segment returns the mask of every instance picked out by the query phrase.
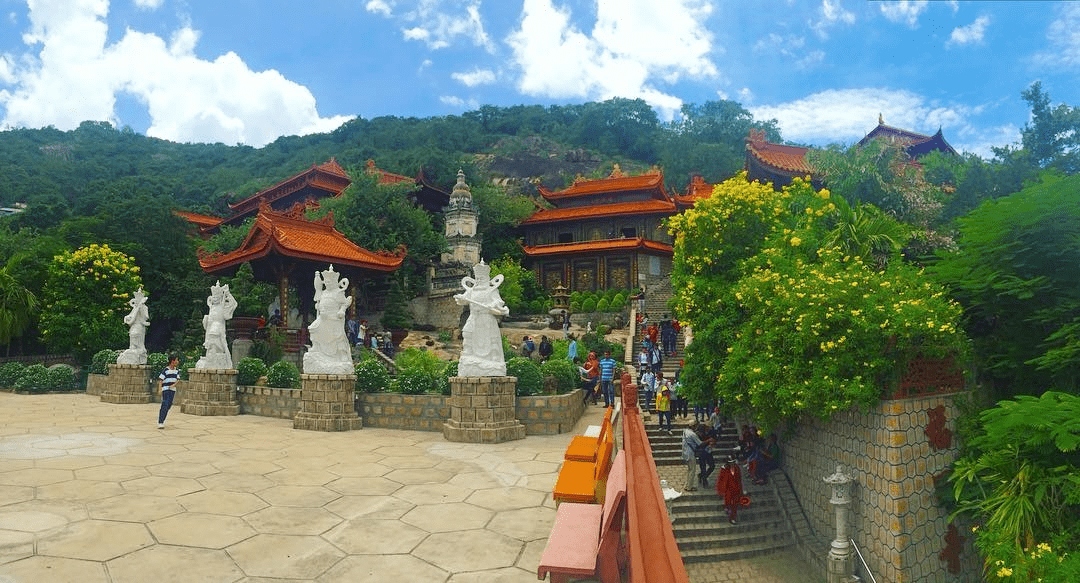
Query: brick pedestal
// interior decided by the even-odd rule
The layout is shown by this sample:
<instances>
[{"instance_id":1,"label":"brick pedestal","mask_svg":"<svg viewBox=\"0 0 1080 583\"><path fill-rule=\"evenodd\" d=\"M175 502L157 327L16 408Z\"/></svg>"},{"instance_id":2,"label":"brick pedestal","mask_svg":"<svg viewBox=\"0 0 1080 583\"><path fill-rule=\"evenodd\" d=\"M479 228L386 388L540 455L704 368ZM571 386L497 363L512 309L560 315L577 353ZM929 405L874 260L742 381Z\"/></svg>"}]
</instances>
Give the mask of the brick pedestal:
<instances>
[{"instance_id":1,"label":"brick pedestal","mask_svg":"<svg viewBox=\"0 0 1080 583\"><path fill-rule=\"evenodd\" d=\"M182 381L184 398L180 404L181 413L204 416L226 416L239 414L239 404L236 393L238 371L234 369L188 369L189 380Z\"/></svg>"},{"instance_id":2,"label":"brick pedestal","mask_svg":"<svg viewBox=\"0 0 1080 583\"><path fill-rule=\"evenodd\" d=\"M451 390L450 406L451 418L443 425L443 436L449 441L475 443L496 443L525 438L526 428L516 418L516 377L453 377L449 379Z\"/></svg>"},{"instance_id":3,"label":"brick pedestal","mask_svg":"<svg viewBox=\"0 0 1080 583\"><path fill-rule=\"evenodd\" d=\"M109 375L104 378L108 380L101 389L100 400L104 402L122 404L140 404L153 402L150 386L150 368L146 365L109 364Z\"/></svg>"},{"instance_id":4,"label":"brick pedestal","mask_svg":"<svg viewBox=\"0 0 1080 583\"><path fill-rule=\"evenodd\" d=\"M356 413L354 407L354 395L355 375L301 374L301 408L294 418L294 428L319 431L346 431L360 429L363 421Z\"/></svg>"}]
</instances>

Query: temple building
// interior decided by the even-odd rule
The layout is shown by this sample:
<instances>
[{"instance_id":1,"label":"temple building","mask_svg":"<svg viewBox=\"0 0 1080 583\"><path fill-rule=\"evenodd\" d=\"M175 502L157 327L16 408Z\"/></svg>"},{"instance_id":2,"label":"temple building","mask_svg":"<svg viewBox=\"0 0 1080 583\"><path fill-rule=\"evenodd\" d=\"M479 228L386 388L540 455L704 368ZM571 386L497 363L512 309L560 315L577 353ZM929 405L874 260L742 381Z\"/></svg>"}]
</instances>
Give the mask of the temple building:
<instances>
[{"instance_id":1,"label":"temple building","mask_svg":"<svg viewBox=\"0 0 1080 583\"><path fill-rule=\"evenodd\" d=\"M317 206L320 199L339 196L352 183L348 175L332 157L328 162L313 166L306 170L258 192L238 202L228 205L233 214L223 220L222 224L238 225L248 218L257 215L262 204L267 204L274 210L283 211L291 208L299 202L307 206Z\"/></svg>"},{"instance_id":2,"label":"temple building","mask_svg":"<svg viewBox=\"0 0 1080 583\"><path fill-rule=\"evenodd\" d=\"M750 181L771 182L778 189L791 183L794 178L810 176L815 187L820 188L821 184L814 176L814 170L805 157L810 148L771 143L766 140L764 131L751 129L746 140L745 170ZM933 151L939 151L946 154L957 155L955 149L944 139L941 129L930 136L886 125L882 116L879 114L878 125L858 142L857 146L863 146L877 139L886 140L902 147L913 160Z\"/></svg>"},{"instance_id":3,"label":"temple building","mask_svg":"<svg viewBox=\"0 0 1080 583\"><path fill-rule=\"evenodd\" d=\"M673 251L671 238L662 224L664 219L680 210L675 198L665 187L663 174L658 168L637 176L626 176L617 165L609 177L592 180L578 178L569 188L553 191L541 186L539 190L545 201L555 207L537 210L519 226L524 236L525 267L532 268L543 288L550 290L561 284L574 291L591 291L607 289L633 289L650 277L663 277L670 273ZM697 191L689 191L682 203L692 204L691 193L705 190L700 183Z\"/></svg>"},{"instance_id":4,"label":"temple building","mask_svg":"<svg viewBox=\"0 0 1080 583\"><path fill-rule=\"evenodd\" d=\"M415 185L416 189L409 193L409 199L414 205L424 209L430 215L435 215L440 212L449 204L451 195L431 184L421 168L415 177L411 177L386 171L377 167L374 160L370 159L365 162L365 172L369 175L376 176L378 185L407 184Z\"/></svg>"}]
</instances>

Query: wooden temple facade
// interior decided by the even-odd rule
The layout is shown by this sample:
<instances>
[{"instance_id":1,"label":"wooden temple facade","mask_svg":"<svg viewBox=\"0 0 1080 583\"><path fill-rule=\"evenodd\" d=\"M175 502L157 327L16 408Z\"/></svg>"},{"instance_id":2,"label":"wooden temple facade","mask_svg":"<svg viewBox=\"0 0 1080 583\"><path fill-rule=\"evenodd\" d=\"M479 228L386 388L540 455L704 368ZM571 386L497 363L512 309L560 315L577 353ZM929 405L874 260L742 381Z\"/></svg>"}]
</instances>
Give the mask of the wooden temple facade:
<instances>
[{"instance_id":1,"label":"wooden temple facade","mask_svg":"<svg viewBox=\"0 0 1080 583\"><path fill-rule=\"evenodd\" d=\"M539 209L521 224L527 267L532 268L543 288L550 290L561 284L574 291L590 291L612 289L633 289L650 277L664 277L670 273L673 250L671 237L663 226L664 219L691 205L696 198L711 193L712 187L697 177L685 195L674 195L665 188L663 174L658 168L638 176L626 176L617 165L609 177L594 180L578 179L567 188L555 192L540 186L540 194L553 208Z\"/></svg>"}]
</instances>

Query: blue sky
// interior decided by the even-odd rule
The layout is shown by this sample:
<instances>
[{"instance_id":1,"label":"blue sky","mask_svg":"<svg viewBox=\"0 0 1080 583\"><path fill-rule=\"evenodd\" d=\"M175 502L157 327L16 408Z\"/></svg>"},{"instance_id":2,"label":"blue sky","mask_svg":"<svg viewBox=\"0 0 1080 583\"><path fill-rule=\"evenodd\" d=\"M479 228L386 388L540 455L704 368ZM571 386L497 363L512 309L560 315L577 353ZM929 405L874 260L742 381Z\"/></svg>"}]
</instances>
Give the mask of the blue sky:
<instances>
[{"instance_id":1,"label":"blue sky","mask_svg":"<svg viewBox=\"0 0 1080 583\"><path fill-rule=\"evenodd\" d=\"M760 118L778 118L784 138L802 143L853 142L875 126L879 112L888 124L930 134L941 127L954 147L986 155L991 146L1015 143L1029 113L1019 93L1038 79L1056 103L1080 104L1080 2L796 0L0 0L0 113L3 127L75 127L83 120L106 120L150 135L177 141L264 145L279 136L327 131L354 117L447 115L461 113L481 105L577 103L617 96L646 99L665 120L677 115L680 104L726 98L738 101Z\"/></svg>"}]
</instances>

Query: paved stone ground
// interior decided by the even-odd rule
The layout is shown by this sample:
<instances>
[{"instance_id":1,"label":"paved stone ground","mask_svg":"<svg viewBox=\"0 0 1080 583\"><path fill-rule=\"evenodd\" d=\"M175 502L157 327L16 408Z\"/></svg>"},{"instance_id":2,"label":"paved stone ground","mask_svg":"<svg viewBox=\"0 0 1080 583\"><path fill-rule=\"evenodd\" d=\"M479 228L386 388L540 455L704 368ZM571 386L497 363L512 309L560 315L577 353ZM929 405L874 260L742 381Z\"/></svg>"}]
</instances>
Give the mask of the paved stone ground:
<instances>
[{"instance_id":1,"label":"paved stone ground","mask_svg":"<svg viewBox=\"0 0 1080 583\"><path fill-rule=\"evenodd\" d=\"M374 581L480 583L536 581L535 571L555 514L550 493L564 449L573 435L537 436L499 445L453 444L437 433L370 429L339 434L293 430L291 421L250 416L197 418L174 409L164 430L155 428L157 405L113 405L83 394L35 396L0 393L0 583L191 582L259 583L305 581L322 583ZM783 555L720 564L688 566L692 582L803 582L801 566ZM575 431L600 422L603 408L591 406Z\"/></svg>"}]
</instances>

